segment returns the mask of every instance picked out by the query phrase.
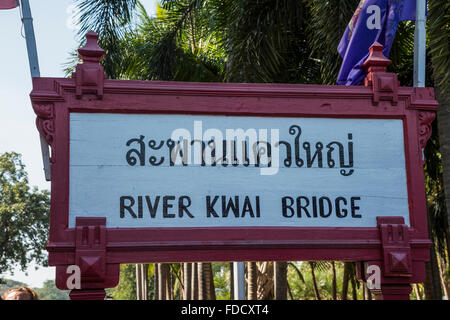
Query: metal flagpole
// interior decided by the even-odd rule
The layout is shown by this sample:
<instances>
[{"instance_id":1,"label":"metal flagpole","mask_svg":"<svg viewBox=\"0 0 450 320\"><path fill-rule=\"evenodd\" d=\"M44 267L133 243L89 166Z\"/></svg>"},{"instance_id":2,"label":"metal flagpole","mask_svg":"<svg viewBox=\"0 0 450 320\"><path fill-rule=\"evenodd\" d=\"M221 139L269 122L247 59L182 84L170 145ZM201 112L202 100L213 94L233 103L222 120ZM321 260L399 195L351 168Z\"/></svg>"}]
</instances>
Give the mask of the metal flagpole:
<instances>
[{"instance_id":1,"label":"metal flagpole","mask_svg":"<svg viewBox=\"0 0 450 320\"><path fill-rule=\"evenodd\" d=\"M237 300L245 300L245 267L244 262L233 262L234 274L234 280L233 278L234 284L234 299Z\"/></svg>"},{"instance_id":2,"label":"metal flagpole","mask_svg":"<svg viewBox=\"0 0 450 320\"><path fill-rule=\"evenodd\" d=\"M21 0L21 6L22 20L24 28L27 49L31 76L32 78L36 77L40 77L40 73L38 59L35 37L29 0ZM40 133L40 138L41 150L43 161L45 177L46 181L51 181L50 161L49 146L47 142L44 137Z\"/></svg>"},{"instance_id":3,"label":"metal flagpole","mask_svg":"<svg viewBox=\"0 0 450 320\"><path fill-rule=\"evenodd\" d=\"M416 0L416 15L415 24L414 65L414 87L425 87L426 54L426 0Z\"/></svg>"}]
</instances>

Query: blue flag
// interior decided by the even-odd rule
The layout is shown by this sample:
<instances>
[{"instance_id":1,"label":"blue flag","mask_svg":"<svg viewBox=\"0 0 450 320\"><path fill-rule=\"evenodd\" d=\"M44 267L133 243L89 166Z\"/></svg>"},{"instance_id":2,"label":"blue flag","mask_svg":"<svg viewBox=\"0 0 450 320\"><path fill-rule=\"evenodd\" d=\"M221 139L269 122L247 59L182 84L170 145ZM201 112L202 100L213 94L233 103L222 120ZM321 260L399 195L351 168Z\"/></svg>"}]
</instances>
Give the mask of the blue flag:
<instances>
[{"instance_id":1,"label":"blue flag","mask_svg":"<svg viewBox=\"0 0 450 320\"><path fill-rule=\"evenodd\" d=\"M362 65L368 57L370 46L376 41L384 46L383 54L388 58L399 22L407 20L415 20L416 4L416 0L361 0L346 29L338 47L338 51L343 60L338 77L337 84L344 85L359 85L366 75Z\"/></svg>"}]
</instances>

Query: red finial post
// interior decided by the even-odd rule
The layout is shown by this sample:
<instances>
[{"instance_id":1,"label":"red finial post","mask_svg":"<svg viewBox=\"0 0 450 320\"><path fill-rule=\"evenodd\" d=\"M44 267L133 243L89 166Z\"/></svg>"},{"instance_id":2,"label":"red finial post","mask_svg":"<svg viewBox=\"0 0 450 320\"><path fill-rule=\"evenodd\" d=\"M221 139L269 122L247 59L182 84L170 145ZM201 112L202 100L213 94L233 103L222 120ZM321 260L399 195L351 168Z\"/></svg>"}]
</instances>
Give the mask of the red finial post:
<instances>
[{"instance_id":1,"label":"red finial post","mask_svg":"<svg viewBox=\"0 0 450 320\"><path fill-rule=\"evenodd\" d=\"M365 87L372 86L373 92L373 104L377 106L380 100L391 100L392 105L396 105L398 100L398 88L399 84L397 74L385 71L392 61L383 54L384 46L375 41L369 49L369 56L362 66L368 72L364 82Z\"/></svg>"},{"instance_id":2,"label":"red finial post","mask_svg":"<svg viewBox=\"0 0 450 320\"><path fill-rule=\"evenodd\" d=\"M76 82L76 96L79 100L82 96L82 95L87 93L96 94L98 99L102 99L103 95L104 78L108 78L104 72L104 68L100 64L104 56L105 52L98 44L98 34L93 31L89 31L86 35L86 43L82 48L78 49L78 57L83 60L83 63L77 65L76 70L72 76Z\"/></svg>"},{"instance_id":3,"label":"red finial post","mask_svg":"<svg viewBox=\"0 0 450 320\"><path fill-rule=\"evenodd\" d=\"M93 31L89 31L86 35L86 42L85 46L79 49L78 50L79 55L78 56L82 59L84 63L90 63L88 62L98 63L102 60L105 53L103 49L99 47L98 42L98 34Z\"/></svg>"}]
</instances>

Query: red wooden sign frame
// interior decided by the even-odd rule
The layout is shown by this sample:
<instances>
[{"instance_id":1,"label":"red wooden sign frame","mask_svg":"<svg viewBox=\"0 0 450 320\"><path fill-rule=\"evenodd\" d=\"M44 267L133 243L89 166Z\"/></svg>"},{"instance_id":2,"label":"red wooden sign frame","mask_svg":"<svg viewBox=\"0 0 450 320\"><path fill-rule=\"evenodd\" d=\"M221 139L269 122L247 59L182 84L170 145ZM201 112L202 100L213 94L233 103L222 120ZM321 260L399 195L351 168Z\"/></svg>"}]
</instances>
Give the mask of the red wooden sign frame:
<instances>
[{"instance_id":1,"label":"red wooden sign frame","mask_svg":"<svg viewBox=\"0 0 450 320\"><path fill-rule=\"evenodd\" d=\"M365 65L368 71L364 86L339 86L260 84L194 83L146 81L108 80L99 62L105 52L97 44L97 35L91 31L87 36L87 45L78 51L84 63L78 65L72 78L33 78L32 104L37 117L37 128L51 147L51 200L50 237L48 245L49 265L56 266L56 283L58 288L66 290L67 266L77 264L81 269L81 290L72 290L71 299L92 299L104 297L104 288L113 287L119 282L119 263L212 261L311 260L335 260L358 261L359 279L364 282L367 277L364 271L367 265L379 265L382 271L381 288L374 293L387 299L409 297L410 283L423 282L431 243L428 236L422 152L431 134L431 126L437 106L432 88L399 87L396 74L385 72L390 61L381 54L382 47L376 43L371 49L371 54ZM402 217L383 217L383 212L379 213L377 228L236 227L218 228L162 228L106 229L106 218L77 218L75 228L68 228L69 196L69 115L76 112L90 113L177 114L229 115L239 116L403 119L408 194L410 213L410 226L405 225Z\"/></svg>"}]
</instances>

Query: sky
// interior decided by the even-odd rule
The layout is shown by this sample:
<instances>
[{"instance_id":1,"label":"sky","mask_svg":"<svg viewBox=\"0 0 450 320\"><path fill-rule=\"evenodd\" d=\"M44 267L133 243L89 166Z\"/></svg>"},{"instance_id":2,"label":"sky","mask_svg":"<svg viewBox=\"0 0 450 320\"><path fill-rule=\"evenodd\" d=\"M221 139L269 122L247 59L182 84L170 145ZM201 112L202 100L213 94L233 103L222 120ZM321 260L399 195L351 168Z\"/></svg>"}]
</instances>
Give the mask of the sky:
<instances>
[{"instance_id":1,"label":"sky","mask_svg":"<svg viewBox=\"0 0 450 320\"><path fill-rule=\"evenodd\" d=\"M22 36L23 32L19 8L7 10L0 10L0 154L13 151L20 153L28 174L30 185L43 189L50 190L50 183L45 181L38 131L35 125L36 118L31 105L29 97L32 87L25 40ZM41 77L64 77L64 65L69 59L69 53L77 48L76 33L76 24L72 18L75 0L30 0L40 68ZM35 270L36 265L31 265L25 273L16 268L13 275L9 274L1 274L0 278L6 278L24 282L34 287L41 287L44 281L55 277L54 267L45 268L41 267ZM149 15L154 15L156 11L156 0L141 0Z\"/></svg>"}]
</instances>

